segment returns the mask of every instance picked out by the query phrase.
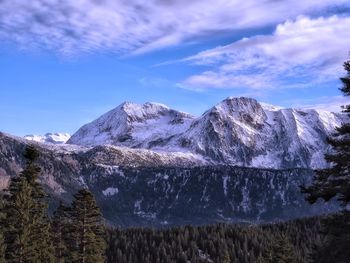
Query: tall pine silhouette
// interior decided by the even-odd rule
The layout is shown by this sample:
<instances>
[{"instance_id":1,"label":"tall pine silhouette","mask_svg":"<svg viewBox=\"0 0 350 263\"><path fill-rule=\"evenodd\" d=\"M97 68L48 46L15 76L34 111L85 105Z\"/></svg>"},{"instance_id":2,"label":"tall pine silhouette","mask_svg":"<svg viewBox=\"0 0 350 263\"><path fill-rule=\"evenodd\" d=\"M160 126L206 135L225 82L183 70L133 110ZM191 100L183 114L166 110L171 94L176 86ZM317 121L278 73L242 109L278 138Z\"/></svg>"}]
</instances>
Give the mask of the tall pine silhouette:
<instances>
[{"instance_id":1,"label":"tall pine silhouette","mask_svg":"<svg viewBox=\"0 0 350 263\"><path fill-rule=\"evenodd\" d=\"M70 229L68 239L68 246L72 262L83 263L99 263L105 262L105 252L106 248L105 237L106 236L104 222L98 206L92 193L86 189L82 189L75 194L72 204L69 218L70 224Z\"/></svg>"},{"instance_id":2,"label":"tall pine silhouette","mask_svg":"<svg viewBox=\"0 0 350 263\"><path fill-rule=\"evenodd\" d=\"M294 247L285 234L282 233L281 235L276 237L266 251L264 257L259 259L259 262L264 263L295 263L297 262L297 258Z\"/></svg>"},{"instance_id":3,"label":"tall pine silhouette","mask_svg":"<svg viewBox=\"0 0 350 263\"><path fill-rule=\"evenodd\" d=\"M312 185L308 187L302 187L302 192L307 193L307 200L311 203L315 203L319 198L328 201L335 198L345 207L350 203L350 122L346 121L337 129L336 134L327 140L332 147L334 152L325 156L326 161L330 164L330 168L316 171L316 175ZM313 255L314 262L322 263L323 262L349 262L350 254L349 246L350 240L350 212L345 210L341 213L333 216L325 221L324 226L327 240ZM350 59L343 64L346 71L346 75L340 79L343 85L340 89L344 96L350 96ZM343 106L343 112L350 117L350 104Z\"/></svg>"},{"instance_id":4,"label":"tall pine silhouette","mask_svg":"<svg viewBox=\"0 0 350 263\"><path fill-rule=\"evenodd\" d=\"M10 262L53 262L53 248L51 243L50 226L47 214L47 206L45 193L41 185L37 182L40 171L40 169L35 163L40 153L33 147L27 146L24 156L27 160L25 168L19 175L11 179L8 191L6 197L4 210L5 216L3 223L6 247L6 259Z\"/></svg>"},{"instance_id":5,"label":"tall pine silhouette","mask_svg":"<svg viewBox=\"0 0 350 263\"><path fill-rule=\"evenodd\" d=\"M326 162L330 163L331 167L327 169L319 170L316 173L313 184L308 188L303 187L302 191L307 194L307 199L310 203L314 203L320 198L328 201L335 197L345 206L350 202L350 122L345 122L337 129L336 134L327 140L332 147L335 153L325 155ZM344 86L340 89L344 96L350 96L350 60L344 63L344 67L346 71L346 76L341 78L340 79ZM350 105L343 106L343 110L350 118Z\"/></svg>"},{"instance_id":6,"label":"tall pine silhouette","mask_svg":"<svg viewBox=\"0 0 350 263\"><path fill-rule=\"evenodd\" d=\"M69 214L70 208L64 205L62 201L60 201L59 205L53 215L52 219L52 223L53 240L55 252L56 263L60 263L69 262L69 254L67 246L67 242L70 231L69 218Z\"/></svg>"},{"instance_id":7,"label":"tall pine silhouette","mask_svg":"<svg viewBox=\"0 0 350 263\"><path fill-rule=\"evenodd\" d=\"M0 263L4 263L5 261L5 257L6 247L4 237L4 232L5 230L4 225L4 221L6 217L4 216L6 216L4 212L4 202L3 197L4 196L0 195Z\"/></svg>"}]
</instances>

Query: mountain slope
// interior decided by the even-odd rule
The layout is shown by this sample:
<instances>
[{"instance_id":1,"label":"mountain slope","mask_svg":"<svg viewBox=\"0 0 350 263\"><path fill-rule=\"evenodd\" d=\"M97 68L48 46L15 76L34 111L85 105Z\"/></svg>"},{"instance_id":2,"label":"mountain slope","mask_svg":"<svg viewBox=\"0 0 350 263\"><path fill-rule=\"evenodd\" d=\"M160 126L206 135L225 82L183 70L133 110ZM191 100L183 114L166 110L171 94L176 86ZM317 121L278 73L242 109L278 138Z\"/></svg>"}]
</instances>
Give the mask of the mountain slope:
<instances>
[{"instance_id":1,"label":"mountain slope","mask_svg":"<svg viewBox=\"0 0 350 263\"><path fill-rule=\"evenodd\" d=\"M126 151L119 147L112 146L78 147L53 145L34 143L41 153L39 163L42 170L40 178L51 198L51 206L60 199L70 201L74 192L83 187L87 187L94 193L105 217L111 224L121 226L153 226L190 224L208 224L216 222L268 222L335 211L337 207L333 204L324 205L318 204L311 206L304 200L304 196L300 192L299 185L309 183L313 175L313 171L308 169L273 170L216 165L202 165L196 167L194 163L183 162L181 167L173 167L182 162L167 155L163 160L161 155L148 150L130 149ZM26 145L34 142L0 133L0 182L2 187L6 187L10 177L17 175L25 164L23 155ZM175 164L169 160L176 160Z\"/></svg>"},{"instance_id":2,"label":"mountain slope","mask_svg":"<svg viewBox=\"0 0 350 263\"><path fill-rule=\"evenodd\" d=\"M208 161L214 163L253 167L282 169L287 168L323 168L326 164L322 156L330 150L325 140L345 119L344 115L317 110L283 109L271 105L261 104L251 98L234 98L230 97L215 106L197 118L185 113L172 110L163 105L148 103L141 105L126 102L92 122L83 126L71 137L68 143L89 146L104 145L109 144L134 148L140 148L171 152L188 152L201 155Z\"/></svg>"},{"instance_id":3,"label":"mountain slope","mask_svg":"<svg viewBox=\"0 0 350 263\"><path fill-rule=\"evenodd\" d=\"M151 103L146 103L142 105L126 102L103 115L94 121L81 127L70 139L68 143L88 146L92 146L110 144L120 146L125 146L135 148L152 148L153 144L160 143L187 129L193 118L191 115L173 110L161 104Z\"/></svg>"}]
</instances>

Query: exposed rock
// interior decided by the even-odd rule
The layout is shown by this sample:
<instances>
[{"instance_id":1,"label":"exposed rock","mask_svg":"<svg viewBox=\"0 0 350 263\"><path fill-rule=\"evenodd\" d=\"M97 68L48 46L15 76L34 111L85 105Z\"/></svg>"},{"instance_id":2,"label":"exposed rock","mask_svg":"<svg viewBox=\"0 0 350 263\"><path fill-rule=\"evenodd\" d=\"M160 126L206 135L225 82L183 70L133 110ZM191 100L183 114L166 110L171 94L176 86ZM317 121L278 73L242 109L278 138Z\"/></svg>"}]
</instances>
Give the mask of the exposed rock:
<instances>
[{"instance_id":1,"label":"exposed rock","mask_svg":"<svg viewBox=\"0 0 350 263\"><path fill-rule=\"evenodd\" d=\"M130 103L125 103L90 123L83 126L72 136L68 143L89 146L104 145L108 144L133 148L139 148L165 152L181 152L195 154L212 163L252 167L281 169L290 168L322 168L327 165L323 157L330 150L325 138L335 131L336 127L348 119L343 114L317 110L283 109L270 105L258 103L256 100L248 98L227 98L197 118L184 113L173 110L163 105L148 103L141 105Z\"/></svg>"}]
</instances>

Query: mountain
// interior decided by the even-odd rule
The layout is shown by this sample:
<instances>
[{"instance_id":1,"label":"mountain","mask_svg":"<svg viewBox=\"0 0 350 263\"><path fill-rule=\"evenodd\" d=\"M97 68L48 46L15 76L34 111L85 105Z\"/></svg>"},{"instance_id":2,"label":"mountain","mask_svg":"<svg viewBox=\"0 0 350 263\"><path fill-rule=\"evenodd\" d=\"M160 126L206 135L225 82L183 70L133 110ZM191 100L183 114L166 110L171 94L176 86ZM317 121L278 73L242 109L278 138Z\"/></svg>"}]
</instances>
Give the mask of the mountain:
<instances>
[{"instance_id":1,"label":"mountain","mask_svg":"<svg viewBox=\"0 0 350 263\"><path fill-rule=\"evenodd\" d=\"M28 140L33 141L44 143L60 144L64 144L65 143L69 140L70 136L68 133L47 133L44 135L27 135L23 137Z\"/></svg>"},{"instance_id":2,"label":"mountain","mask_svg":"<svg viewBox=\"0 0 350 263\"><path fill-rule=\"evenodd\" d=\"M326 166L322 155L330 150L326 142L326 137L331 134L340 123L348 120L345 115L317 110L287 109L261 103L249 98L233 98L229 97L197 117L171 109L164 105L155 103L146 103L142 105L131 103L124 103L90 123L83 126L65 143L57 144L48 142L57 141L60 135L39 137L31 136L26 139L6 134L0 132L0 189L6 188L11 177L17 175L26 163L23 157L25 147L32 143L42 152L38 163L42 169L40 178L50 196L50 209L54 208L58 200L71 201L73 193L86 186L94 193L105 217L110 224L121 226L168 226L188 224L207 224L219 222L270 222L337 211L338 207L335 203L308 205L298 186L310 183L314 174L313 169Z\"/></svg>"},{"instance_id":3,"label":"mountain","mask_svg":"<svg viewBox=\"0 0 350 263\"><path fill-rule=\"evenodd\" d=\"M287 109L265 104L261 104L250 98L239 98L229 97L207 111L201 117L194 117L189 114L173 110L161 104L147 103L140 105L132 103L125 103L108 112L92 122L83 126L66 143L85 146L110 145L147 149L159 152L183 152L202 156L207 162L221 164L249 167L282 169L295 168L322 168L326 166L323 155L330 150L325 140L345 119L343 114L317 110Z\"/></svg>"},{"instance_id":4,"label":"mountain","mask_svg":"<svg viewBox=\"0 0 350 263\"><path fill-rule=\"evenodd\" d=\"M101 146L89 147L69 145L58 145L34 142L21 138L0 133L0 187L6 188L11 177L17 175L25 163L23 156L26 145L33 144L42 152L38 161L42 169L40 179L51 199L50 208L53 209L58 200L71 201L74 193L80 188L87 187L94 193L105 217L110 224L123 227L138 226L168 226L188 224L207 224L219 222L269 222L337 211L337 206L333 204L323 204L309 205L300 192L299 185L310 183L314 172L309 169L290 169L282 170L247 168L222 165L210 165L203 163L199 166L194 163L187 162L192 158L178 156L171 153L156 153L150 150L125 148L114 146Z\"/></svg>"},{"instance_id":5,"label":"mountain","mask_svg":"<svg viewBox=\"0 0 350 263\"><path fill-rule=\"evenodd\" d=\"M149 149L167 139L188 129L194 117L188 114L170 109L165 105L153 103L147 103L140 105L134 103L126 102L116 108L108 112L92 122L81 127L70 139L67 143L89 146L104 145L108 144L120 146L125 146L135 148L144 148Z\"/></svg>"}]
</instances>

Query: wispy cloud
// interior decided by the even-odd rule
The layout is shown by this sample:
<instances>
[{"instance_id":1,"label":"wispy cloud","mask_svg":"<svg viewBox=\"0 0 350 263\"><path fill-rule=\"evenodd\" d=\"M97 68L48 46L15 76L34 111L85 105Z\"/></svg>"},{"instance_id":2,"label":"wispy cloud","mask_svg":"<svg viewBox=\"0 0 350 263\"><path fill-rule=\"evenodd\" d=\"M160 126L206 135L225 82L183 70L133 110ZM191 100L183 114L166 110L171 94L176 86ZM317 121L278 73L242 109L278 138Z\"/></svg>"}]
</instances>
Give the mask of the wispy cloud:
<instances>
[{"instance_id":1,"label":"wispy cloud","mask_svg":"<svg viewBox=\"0 0 350 263\"><path fill-rule=\"evenodd\" d=\"M229 45L219 47L201 52L196 55L183 59L182 62L194 65L205 65L213 69L189 77L179 84L183 87L195 89L202 88L230 88L243 87L253 89L265 89L305 87L333 80L342 74L342 63L347 59L350 48L350 17L331 16L326 18L322 17L314 19L302 16L296 19L279 24L271 35L256 36L242 39Z\"/></svg>"},{"instance_id":2,"label":"wispy cloud","mask_svg":"<svg viewBox=\"0 0 350 263\"><path fill-rule=\"evenodd\" d=\"M287 104L291 106L289 107L295 108L314 109L318 109L335 112L339 112L342 111L342 106L345 105L349 105L350 103L350 99L349 97L339 96L321 96L323 97L318 97L310 99L301 99L289 101L287 101Z\"/></svg>"},{"instance_id":3,"label":"wispy cloud","mask_svg":"<svg viewBox=\"0 0 350 263\"><path fill-rule=\"evenodd\" d=\"M279 23L288 18L292 19L301 14L308 14L321 11L330 7L346 4L349 0L324 0L320 1L308 0L299 1L289 0L282 0L278 1L270 0L263 1L257 0L238 1L234 0L195 0L191 1L177 0L122 0L116 1L105 0L0 0L0 41L14 41L22 48L43 48L64 54L71 54L83 52L92 52L108 50L112 52L138 54L169 46L176 45L190 39L211 34L217 31L233 31L239 29L260 27Z\"/></svg>"}]
</instances>

